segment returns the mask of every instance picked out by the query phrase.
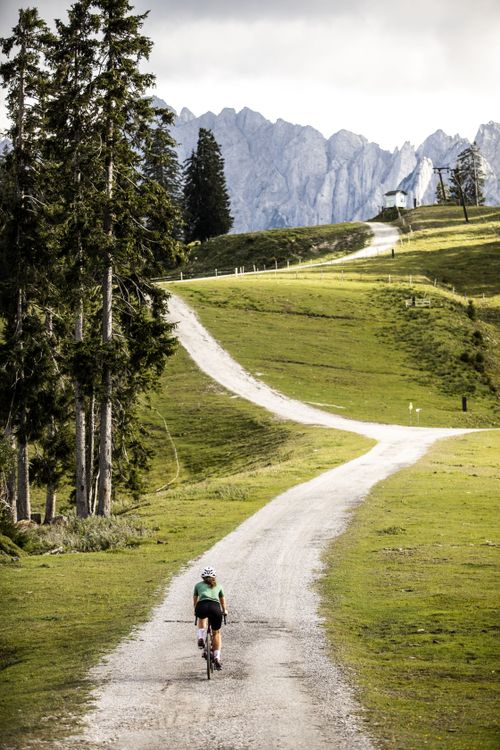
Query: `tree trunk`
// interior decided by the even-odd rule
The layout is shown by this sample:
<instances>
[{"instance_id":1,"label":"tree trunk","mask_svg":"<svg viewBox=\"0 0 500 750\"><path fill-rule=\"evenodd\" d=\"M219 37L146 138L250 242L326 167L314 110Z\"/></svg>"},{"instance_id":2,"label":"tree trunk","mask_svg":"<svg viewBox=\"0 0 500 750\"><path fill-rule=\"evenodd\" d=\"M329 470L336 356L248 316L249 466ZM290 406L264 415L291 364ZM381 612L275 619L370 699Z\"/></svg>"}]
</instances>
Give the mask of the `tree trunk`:
<instances>
[{"instance_id":1,"label":"tree trunk","mask_svg":"<svg viewBox=\"0 0 500 750\"><path fill-rule=\"evenodd\" d=\"M112 467L112 377L111 368L108 363L104 363L103 372L103 387L104 391L100 409L100 429L99 462L98 505L98 515L107 516L111 515ZM112 339L112 267L109 262L103 280L103 343L109 343Z\"/></svg>"},{"instance_id":2,"label":"tree trunk","mask_svg":"<svg viewBox=\"0 0 500 750\"><path fill-rule=\"evenodd\" d=\"M98 515L107 516L111 515L112 477L112 371L109 361L103 361L103 393L100 410L99 478L98 485ZM108 100L105 167L106 175L106 202L104 214L103 228L107 238L111 242L113 235L113 222L112 205L114 177L113 144L114 132L112 114L114 107L114 103L110 95ZM113 261L111 255L107 250L105 261L105 268L102 285L103 310L102 315L102 341L105 346L112 342L113 336L112 330L113 292ZM112 70L114 62L111 55L108 61L108 70Z\"/></svg>"},{"instance_id":3,"label":"tree trunk","mask_svg":"<svg viewBox=\"0 0 500 750\"><path fill-rule=\"evenodd\" d=\"M18 489L17 504L17 520L30 520L31 516L30 490L29 481L29 464L28 447L26 437L26 416L25 407L21 408L21 423L18 438L17 485Z\"/></svg>"},{"instance_id":4,"label":"tree trunk","mask_svg":"<svg viewBox=\"0 0 500 750\"><path fill-rule=\"evenodd\" d=\"M56 488L53 482L50 481L47 483L46 494L45 515L44 520L44 524L50 524L55 516L56 504Z\"/></svg>"},{"instance_id":5,"label":"tree trunk","mask_svg":"<svg viewBox=\"0 0 500 750\"><path fill-rule=\"evenodd\" d=\"M95 446L95 395L92 393L86 421L86 431L87 435L86 442L86 484L88 495L88 506L90 515L95 515L96 495L96 487L94 486Z\"/></svg>"},{"instance_id":6,"label":"tree trunk","mask_svg":"<svg viewBox=\"0 0 500 750\"><path fill-rule=\"evenodd\" d=\"M6 479L6 500L10 510L13 522L16 523L18 519L17 516L17 493L16 472L12 470L7 473Z\"/></svg>"},{"instance_id":7,"label":"tree trunk","mask_svg":"<svg viewBox=\"0 0 500 750\"><path fill-rule=\"evenodd\" d=\"M10 510L12 520L15 524L17 521L17 480L15 467L11 466L6 473L5 478L5 499ZM7 427L5 431L5 437L8 443L12 446L13 454L17 455L15 438L10 427Z\"/></svg>"},{"instance_id":8,"label":"tree trunk","mask_svg":"<svg viewBox=\"0 0 500 750\"><path fill-rule=\"evenodd\" d=\"M89 514L89 504L86 459L86 425L84 401L80 383L77 377L75 381L75 423L76 475L75 479L76 487L76 515L80 518L86 518ZM75 328L75 341L80 343L83 339L83 301L80 299Z\"/></svg>"},{"instance_id":9,"label":"tree trunk","mask_svg":"<svg viewBox=\"0 0 500 750\"><path fill-rule=\"evenodd\" d=\"M30 520L31 514L29 474L29 464L27 434L27 419L24 390L23 336L23 327L24 295L20 288L18 294L17 318L18 328L18 334L20 341L19 347L21 354L21 366L19 374L19 378L21 390L21 398L19 407L17 443L18 448L17 459L17 516L18 520Z\"/></svg>"}]
</instances>

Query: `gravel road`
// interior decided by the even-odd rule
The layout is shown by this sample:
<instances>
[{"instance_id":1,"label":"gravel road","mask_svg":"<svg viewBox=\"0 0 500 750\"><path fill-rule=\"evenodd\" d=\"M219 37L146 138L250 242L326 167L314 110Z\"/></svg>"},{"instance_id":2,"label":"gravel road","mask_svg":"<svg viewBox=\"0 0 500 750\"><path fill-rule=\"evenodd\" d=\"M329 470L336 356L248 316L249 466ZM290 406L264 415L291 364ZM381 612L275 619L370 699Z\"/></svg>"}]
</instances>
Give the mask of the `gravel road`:
<instances>
[{"instance_id":1,"label":"gravel road","mask_svg":"<svg viewBox=\"0 0 500 750\"><path fill-rule=\"evenodd\" d=\"M376 446L366 454L278 496L176 577L168 588L163 602L152 614L150 621L124 642L92 673L99 686L95 692L95 709L87 716L82 734L65 743L65 747L114 748L122 750L231 750L306 749L365 750L375 747L362 728L360 709L341 670L327 658L325 641L317 611L318 600L312 585L321 572L321 555L327 543L345 529L350 512L378 481L418 460L435 440L466 431L382 425L347 420L282 396L246 373L209 335L186 304L173 295L170 306L171 318L178 323L178 337L199 367L231 391L286 419L353 431L379 440ZM227 595L230 618L223 634L223 671L208 683L195 641L191 602L192 588L205 564L217 567ZM387 248L388 235L375 237Z\"/></svg>"}]
</instances>

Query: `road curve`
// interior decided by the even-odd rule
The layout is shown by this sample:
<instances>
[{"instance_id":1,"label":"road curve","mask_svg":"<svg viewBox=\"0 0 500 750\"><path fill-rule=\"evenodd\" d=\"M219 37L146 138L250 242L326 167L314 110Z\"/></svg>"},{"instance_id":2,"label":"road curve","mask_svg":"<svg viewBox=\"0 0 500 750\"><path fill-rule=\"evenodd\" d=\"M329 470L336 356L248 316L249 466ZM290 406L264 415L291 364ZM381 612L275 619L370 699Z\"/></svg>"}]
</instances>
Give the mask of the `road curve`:
<instances>
[{"instance_id":1,"label":"road curve","mask_svg":"<svg viewBox=\"0 0 500 750\"><path fill-rule=\"evenodd\" d=\"M353 252L349 254L333 260L307 264L301 264L301 268L305 268L320 265L339 265L349 261L385 254L394 249L399 240L399 232L397 228L388 224L375 222L365 222L373 234L373 238L369 245L359 250Z\"/></svg>"},{"instance_id":2,"label":"road curve","mask_svg":"<svg viewBox=\"0 0 500 750\"><path fill-rule=\"evenodd\" d=\"M326 657L326 643L317 610L318 601L312 585L321 571L321 555L327 543L345 529L350 512L380 480L418 460L436 439L467 432L463 430L414 428L351 421L288 399L246 373L211 337L184 302L173 295L170 302L170 315L178 324L178 338L201 369L230 390L289 420L358 432L380 441L367 454L279 495L171 581L162 604L153 611L150 621L124 642L91 674L99 685L94 694L95 708L87 717L81 734L64 743L64 748L112 748L118 750L197 750L208 747L218 750L306 749L372 750L373 744L360 726L359 709L341 670ZM205 563L218 568L228 596L232 618L224 633L223 655L224 671L208 684L195 640L190 599L193 585Z\"/></svg>"},{"instance_id":3,"label":"road curve","mask_svg":"<svg viewBox=\"0 0 500 750\"><path fill-rule=\"evenodd\" d=\"M302 263L285 268L254 271L244 271L240 274L245 276L282 273L299 268L304 269L322 266L340 265L353 260L386 254L394 248L399 240L399 232L397 228L387 224L376 222L363 222L372 230L373 237L369 245L361 249L332 260L322 261L314 261ZM220 274L193 278L183 278L181 273L181 279L169 280L172 284L197 282L215 279L219 280L229 278L234 279L235 273L218 273Z\"/></svg>"}]
</instances>

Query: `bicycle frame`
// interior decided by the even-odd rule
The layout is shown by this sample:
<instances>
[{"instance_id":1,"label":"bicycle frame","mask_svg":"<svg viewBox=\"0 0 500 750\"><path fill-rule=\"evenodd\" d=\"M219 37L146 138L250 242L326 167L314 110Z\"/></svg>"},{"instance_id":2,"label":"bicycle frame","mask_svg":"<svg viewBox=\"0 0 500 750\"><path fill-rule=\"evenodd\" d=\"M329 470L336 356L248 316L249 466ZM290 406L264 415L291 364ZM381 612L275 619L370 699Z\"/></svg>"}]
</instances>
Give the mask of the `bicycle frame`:
<instances>
[{"instance_id":1,"label":"bicycle frame","mask_svg":"<svg viewBox=\"0 0 500 750\"><path fill-rule=\"evenodd\" d=\"M205 638L205 642L203 655L206 659L207 679L210 680L214 671L214 660L213 649L212 630L209 619L207 622L207 630ZM225 614L224 613L223 618L224 625L228 622ZM197 619L195 616L195 624L197 623Z\"/></svg>"}]
</instances>

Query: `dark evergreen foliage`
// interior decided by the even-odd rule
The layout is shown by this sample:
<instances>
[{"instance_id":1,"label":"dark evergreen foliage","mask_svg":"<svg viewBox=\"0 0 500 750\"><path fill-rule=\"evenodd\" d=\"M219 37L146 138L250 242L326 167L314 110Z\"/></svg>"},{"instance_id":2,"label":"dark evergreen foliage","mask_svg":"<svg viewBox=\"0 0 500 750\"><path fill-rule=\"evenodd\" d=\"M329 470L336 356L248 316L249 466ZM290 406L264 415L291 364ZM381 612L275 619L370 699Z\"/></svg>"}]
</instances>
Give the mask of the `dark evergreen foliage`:
<instances>
[{"instance_id":1,"label":"dark evergreen foliage","mask_svg":"<svg viewBox=\"0 0 500 750\"><path fill-rule=\"evenodd\" d=\"M139 32L146 16L134 15L128 0L79 0L70 9L67 22L57 21L57 36L51 35L35 10L20 11L19 23L8 40L2 40L2 50L10 59L1 67L12 125L9 135L13 148L0 159L0 313L5 325L0 353L0 416L8 449L12 432L19 443L32 443L37 451L31 462L32 478L56 490L61 479L74 471L72 419L79 413L86 443L80 451L80 469L88 477L77 510L82 517L95 510L94 494L100 424L95 404L106 401L113 416L110 467L114 484L123 484L136 498L141 490L141 474L149 461L136 411L140 395L153 387L175 345L171 327L165 317L168 295L150 282L152 276L181 255L178 168L173 158L173 143L168 133L169 114L155 110L147 93L154 77L140 71L141 61L148 57L152 43ZM110 513L110 501L100 512Z\"/></svg>"},{"instance_id":2,"label":"dark evergreen foliage","mask_svg":"<svg viewBox=\"0 0 500 750\"><path fill-rule=\"evenodd\" d=\"M196 240L203 241L215 236L228 233L233 223L233 218L230 213L230 203L224 173L224 162L220 149L211 130L200 128L197 148L186 161L184 170L185 180L184 194L185 202L186 234L186 241L191 242Z\"/></svg>"},{"instance_id":3,"label":"dark evergreen foliage","mask_svg":"<svg viewBox=\"0 0 500 750\"><path fill-rule=\"evenodd\" d=\"M443 186L439 180L436 187L436 203L440 205L450 203L451 199L449 186L443 183Z\"/></svg>"},{"instance_id":4,"label":"dark evergreen foliage","mask_svg":"<svg viewBox=\"0 0 500 750\"><path fill-rule=\"evenodd\" d=\"M8 59L0 68L0 74L7 92L7 105L12 124L8 132L12 147L2 160L1 232L0 237L0 312L4 321L4 340L0 349L0 367L5 388L1 400L5 430L15 438L18 447L17 514L20 519L30 517L28 442L41 438L50 419L42 404L44 391L47 387L45 376L51 365L52 350L48 342L44 319L50 308L54 290L53 275L58 273L53 267L46 231L47 174L45 161L46 107L49 82L43 63L44 53L53 40L47 27L34 8L19 11L19 19L10 37L0 41L2 52Z\"/></svg>"},{"instance_id":5,"label":"dark evergreen foliage","mask_svg":"<svg viewBox=\"0 0 500 750\"><path fill-rule=\"evenodd\" d=\"M451 199L458 204L462 202L461 191L466 205L483 205L485 200L484 195L484 188L485 176L484 161L479 148L475 142L458 155L455 169L451 171L450 188Z\"/></svg>"}]
</instances>

